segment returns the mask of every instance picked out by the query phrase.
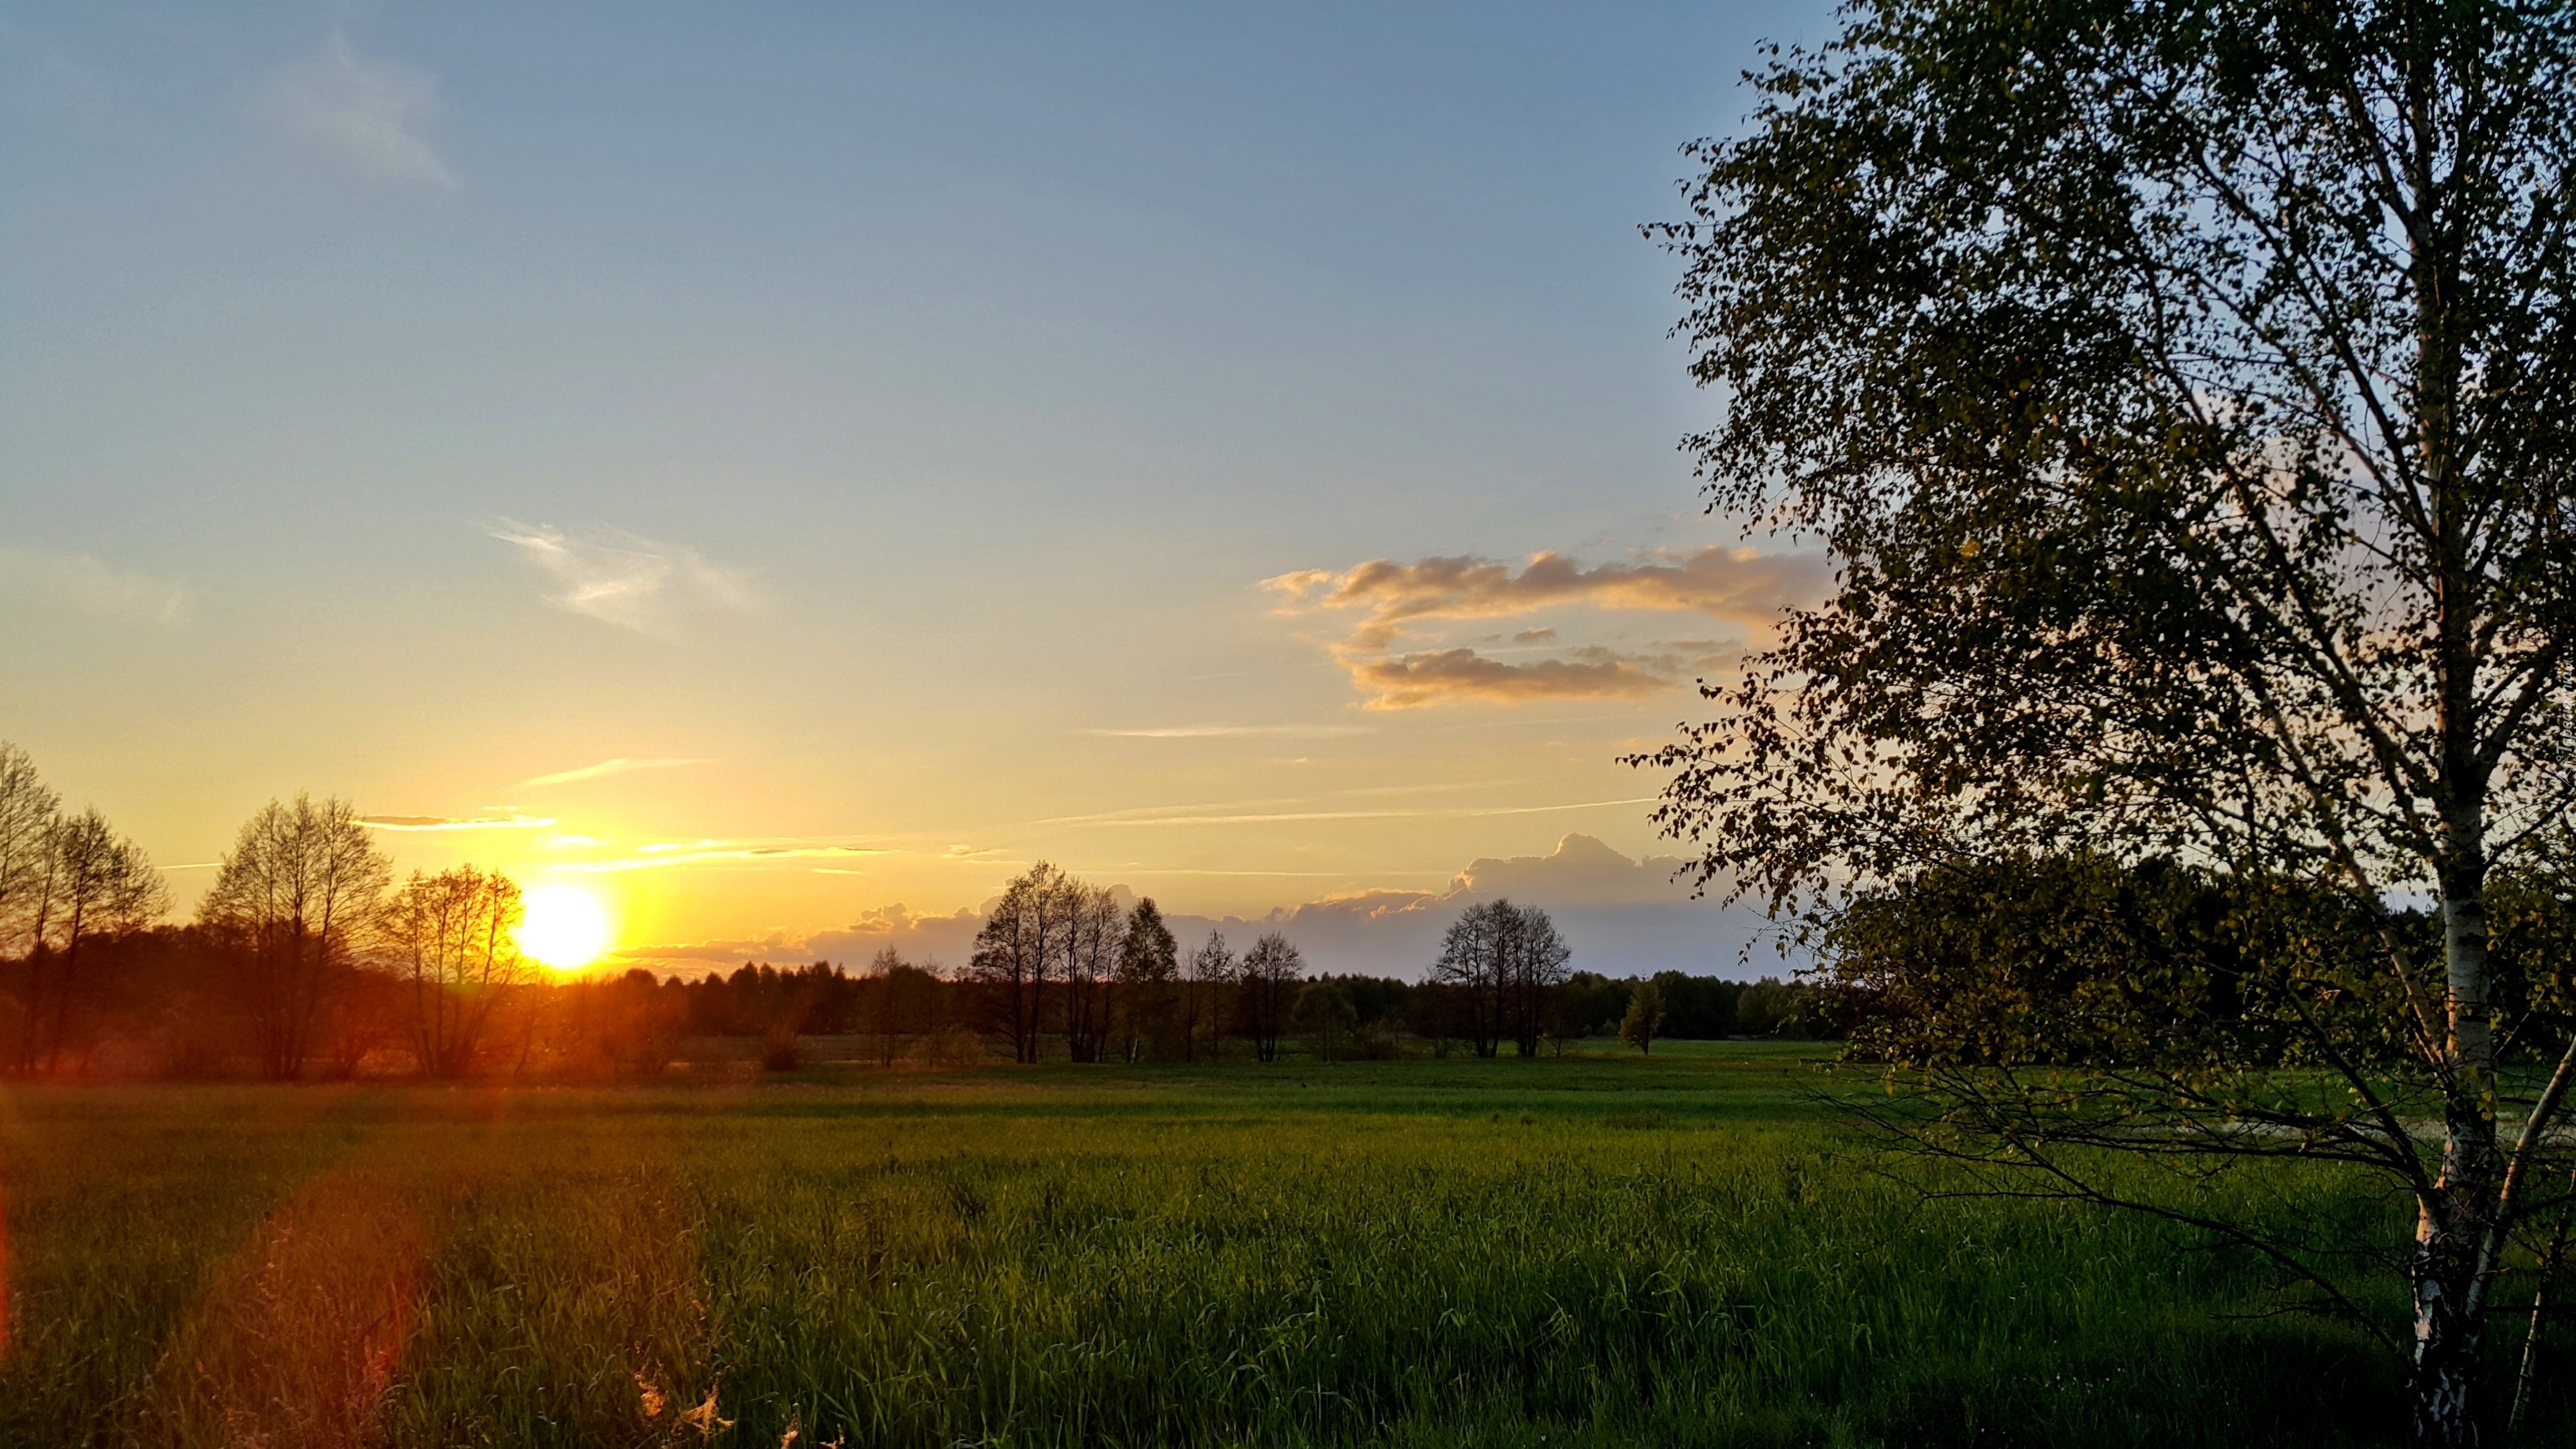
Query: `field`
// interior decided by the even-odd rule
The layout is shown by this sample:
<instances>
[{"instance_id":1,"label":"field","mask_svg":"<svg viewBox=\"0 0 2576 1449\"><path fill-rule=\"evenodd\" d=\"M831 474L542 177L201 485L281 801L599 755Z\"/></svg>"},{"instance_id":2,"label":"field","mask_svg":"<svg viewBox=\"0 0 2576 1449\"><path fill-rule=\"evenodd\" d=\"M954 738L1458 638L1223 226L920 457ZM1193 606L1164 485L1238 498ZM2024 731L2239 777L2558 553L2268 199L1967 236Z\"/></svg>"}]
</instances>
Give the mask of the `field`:
<instances>
[{"instance_id":1,"label":"field","mask_svg":"<svg viewBox=\"0 0 2576 1449\"><path fill-rule=\"evenodd\" d=\"M2355 1331L2300 1317L2227 1317L2273 1303L2257 1265L2192 1247L2147 1222L2049 1205L1928 1200L1871 1170L1815 1094L1860 1089L1802 1048L1734 1043L1631 1057L873 1074L845 1063L759 1081L580 1088L21 1086L0 1094L9 1314L0 1377L0 1442L134 1444L883 1444L2289 1444L2397 1442L2404 1412L2382 1352Z\"/></svg>"}]
</instances>

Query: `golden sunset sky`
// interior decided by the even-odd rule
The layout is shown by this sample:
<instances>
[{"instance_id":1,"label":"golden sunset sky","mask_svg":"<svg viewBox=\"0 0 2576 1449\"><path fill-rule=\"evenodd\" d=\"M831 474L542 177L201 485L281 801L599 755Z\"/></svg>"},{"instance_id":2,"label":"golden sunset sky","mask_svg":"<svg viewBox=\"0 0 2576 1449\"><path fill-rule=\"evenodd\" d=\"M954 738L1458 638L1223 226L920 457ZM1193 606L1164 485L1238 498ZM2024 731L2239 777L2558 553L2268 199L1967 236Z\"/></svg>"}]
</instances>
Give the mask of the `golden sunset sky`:
<instances>
[{"instance_id":1,"label":"golden sunset sky","mask_svg":"<svg viewBox=\"0 0 2576 1449\"><path fill-rule=\"evenodd\" d=\"M1213 14L1194 7L782 9L38 5L0 20L0 724L75 807L94 802L166 867L183 911L247 813L299 789L354 799L406 870L469 860L598 894L631 958L676 964L927 942L1039 857L1198 917L1393 920L1373 948L1313 926L1318 968L1399 966L1444 901L1510 887L1576 914L1603 961L1717 970L1718 909L1687 904L1646 816L1660 779L1615 760L1663 741L1781 605L1815 593L1820 565L1699 515L1678 438L1710 416L1668 338L1674 265L1635 229L1674 214L1679 143L1731 125L1755 41L1824 29L1814 5L1355 7Z\"/></svg>"}]
</instances>

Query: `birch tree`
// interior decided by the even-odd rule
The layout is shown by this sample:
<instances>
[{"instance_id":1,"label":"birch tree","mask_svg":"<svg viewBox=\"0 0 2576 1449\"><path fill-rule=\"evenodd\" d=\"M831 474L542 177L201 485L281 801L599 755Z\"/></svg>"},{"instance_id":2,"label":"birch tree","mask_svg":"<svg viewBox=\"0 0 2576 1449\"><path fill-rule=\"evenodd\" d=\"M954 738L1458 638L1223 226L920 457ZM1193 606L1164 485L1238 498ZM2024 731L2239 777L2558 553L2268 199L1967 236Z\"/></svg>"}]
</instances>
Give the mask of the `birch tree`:
<instances>
[{"instance_id":1,"label":"birch tree","mask_svg":"<svg viewBox=\"0 0 2576 1449\"><path fill-rule=\"evenodd\" d=\"M1066 880L1059 902L1065 926L1061 936L1060 973L1065 1035L1071 1060L1088 1063L1100 1061L1111 1035L1119 964L1124 942L1125 915L1110 889Z\"/></svg>"},{"instance_id":2,"label":"birch tree","mask_svg":"<svg viewBox=\"0 0 2576 1449\"><path fill-rule=\"evenodd\" d=\"M2489 957L2488 889L2571 804L2576 630L2576 314L2567 168L2576 144L2576 17L2565 7L2490 0L2216 4L2211 0L1864 0L1823 50L1772 52L1743 135L1697 146L1686 221L1662 230L1685 262L1683 335L1722 412L1693 449L1713 508L1828 553L1837 583L1822 606L1793 611L1741 679L1711 689L1715 716L1648 760L1672 772L1658 819L1700 848L1699 879L1804 914L1965 862L2088 851L2121 863L2172 857L2242 879L2336 892L2373 927L2372 993L2326 963L2282 965L2275 1017L2349 1101L2298 1111L2247 1061L2074 1092L1945 1099L1962 1149L2099 1201L2118 1195L2047 1148L2072 1133L2224 1156L2260 1144L2379 1175L2415 1205L2411 1240L2390 1246L2413 1303L2404 1329L2355 1313L2409 1363L2416 1432L2428 1444L2473 1443L2482 1325L2576 1072L2576 1021L2510 1000ZM2344 1050L2362 1002L2395 1047L2383 1063ZM2207 1224L2306 1272L2311 1252L2215 1218ZM2419 942L2391 902L2433 900L2440 929Z\"/></svg>"}]
</instances>

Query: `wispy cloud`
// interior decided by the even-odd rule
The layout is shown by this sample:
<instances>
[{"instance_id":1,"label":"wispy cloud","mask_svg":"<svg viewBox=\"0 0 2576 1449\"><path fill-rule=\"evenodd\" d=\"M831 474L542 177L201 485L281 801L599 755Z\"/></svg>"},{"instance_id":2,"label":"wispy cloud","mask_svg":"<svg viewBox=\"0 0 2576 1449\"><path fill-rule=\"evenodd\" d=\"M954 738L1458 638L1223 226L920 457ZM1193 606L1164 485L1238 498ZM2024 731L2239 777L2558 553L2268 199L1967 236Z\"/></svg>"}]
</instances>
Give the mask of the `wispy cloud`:
<instances>
[{"instance_id":1,"label":"wispy cloud","mask_svg":"<svg viewBox=\"0 0 2576 1449\"><path fill-rule=\"evenodd\" d=\"M514 788L558 786L639 771L659 770L714 763L715 759L702 757L642 758L615 757L582 767L533 776L520 782Z\"/></svg>"},{"instance_id":2,"label":"wispy cloud","mask_svg":"<svg viewBox=\"0 0 2576 1449\"><path fill-rule=\"evenodd\" d=\"M565 864L554 868L585 873L611 873L714 864L765 864L821 858L862 857L901 853L884 849L851 845L795 846L718 845L712 848L645 847L634 856Z\"/></svg>"},{"instance_id":3,"label":"wispy cloud","mask_svg":"<svg viewBox=\"0 0 2576 1449\"><path fill-rule=\"evenodd\" d=\"M1358 811L1310 811L1234 814L1199 814L1193 813L1072 821L1065 823L1093 828L1194 826L1364 820L1485 818L1557 813L1650 803L1659 797L1633 797L1621 799L1534 806Z\"/></svg>"},{"instance_id":4,"label":"wispy cloud","mask_svg":"<svg viewBox=\"0 0 2576 1449\"><path fill-rule=\"evenodd\" d=\"M462 182L424 138L422 130L441 110L435 79L417 68L360 57L343 35L335 34L323 51L278 73L269 97L274 116L289 133L357 174L376 181L456 190Z\"/></svg>"},{"instance_id":5,"label":"wispy cloud","mask_svg":"<svg viewBox=\"0 0 2576 1449\"><path fill-rule=\"evenodd\" d=\"M1334 738L1371 734L1375 732L1365 727L1326 725L1193 725L1162 727L1119 729L1091 729L1083 732L1102 737L1153 739L1252 738L1263 737Z\"/></svg>"},{"instance_id":6,"label":"wispy cloud","mask_svg":"<svg viewBox=\"0 0 2576 1449\"><path fill-rule=\"evenodd\" d=\"M391 831L449 831L530 829L550 827L557 823L555 819L519 816L499 817L455 817L404 815L358 816L359 823L373 829Z\"/></svg>"},{"instance_id":7,"label":"wispy cloud","mask_svg":"<svg viewBox=\"0 0 2576 1449\"><path fill-rule=\"evenodd\" d=\"M170 627L186 623L193 611L193 597L183 583L115 569L90 554L0 546L0 590L39 603L104 617Z\"/></svg>"},{"instance_id":8,"label":"wispy cloud","mask_svg":"<svg viewBox=\"0 0 2576 1449\"><path fill-rule=\"evenodd\" d=\"M759 608L759 597L742 572L712 562L692 548L605 527L574 534L552 526L504 520L488 527L490 536L511 546L557 585L547 601L576 613L649 635L667 635L689 616L710 611L749 613Z\"/></svg>"}]
</instances>

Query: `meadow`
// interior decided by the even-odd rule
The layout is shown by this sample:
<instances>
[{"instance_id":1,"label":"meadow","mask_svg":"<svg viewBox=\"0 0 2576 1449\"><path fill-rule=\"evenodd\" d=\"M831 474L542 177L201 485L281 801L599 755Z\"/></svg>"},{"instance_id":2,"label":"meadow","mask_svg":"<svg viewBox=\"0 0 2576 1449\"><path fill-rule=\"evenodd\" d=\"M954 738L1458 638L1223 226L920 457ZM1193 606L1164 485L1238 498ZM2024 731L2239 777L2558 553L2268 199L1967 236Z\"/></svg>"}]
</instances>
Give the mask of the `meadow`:
<instances>
[{"instance_id":1,"label":"meadow","mask_svg":"<svg viewBox=\"0 0 2576 1449\"><path fill-rule=\"evenodd\" d=\"M2355 1330L2299 1316L2253 1316L2277 1301L2260 1266L2179 1240L2152 1222L2057 1205L1929 1199L1878 1171L1819 1097L1871 1085L1804 1046L1740 1043L1660 1046L1654 1056L877 1072L843 1061L771 1078L576 1087L26 1085L0 1090L0 1192L6 1192L7 1343L0 1364L0 1441L12 1444L520 1445L1595 1444L2373 1444L2401 1439L2405 1406L2385 1353ZM2317 1201L2375 1231L2391 1225L2379 1203ZM2536 1427L2568 1422L2552 1399Z\"/></svg>"}]
</instances>

